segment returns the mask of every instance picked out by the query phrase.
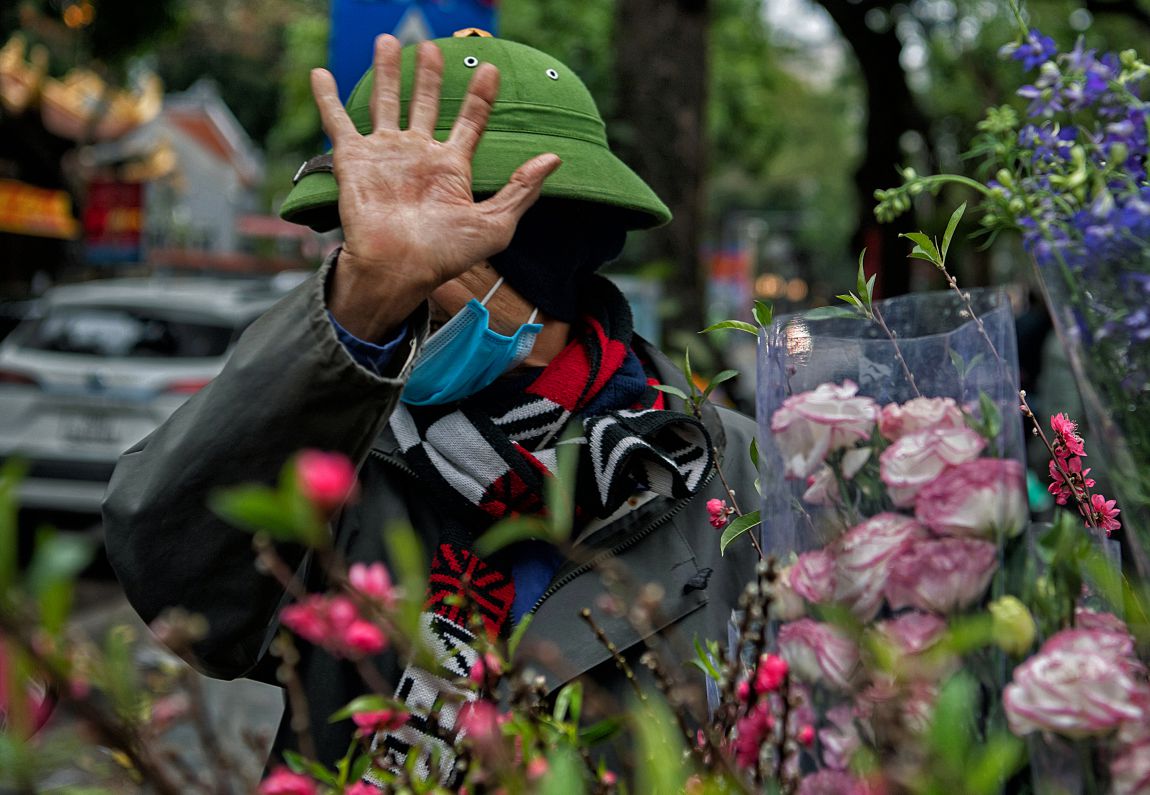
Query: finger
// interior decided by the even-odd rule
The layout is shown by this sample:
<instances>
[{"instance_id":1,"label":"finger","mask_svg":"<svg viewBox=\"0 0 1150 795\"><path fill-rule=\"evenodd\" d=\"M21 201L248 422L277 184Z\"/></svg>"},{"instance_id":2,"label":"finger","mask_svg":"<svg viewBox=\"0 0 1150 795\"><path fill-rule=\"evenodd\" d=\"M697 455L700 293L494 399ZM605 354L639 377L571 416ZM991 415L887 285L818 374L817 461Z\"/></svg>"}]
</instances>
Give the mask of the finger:
<instances>
[{"instance_id":1,"label":"finger","mask_svg":"<svg viewBox=\"0 0 1150 795\"><path fill-rule=\"evenodd\" d=\"M529 207L538 199L545 179L557 170L563 162L556 154L547 153L535 157L523 164L514 172L509 181L498 193L477 205L488 214L492 222L506 231L508 241L519 220Z\"/></svg>"},{"instance_id":2,"label":"finger","mask_svg":"<svg viewBox=\"0 0 1150 795\"><path fill-rule=\"evenodd\" d=\"M335 147L340 140L356 134L356 130L339 99L337 86L334 78L328 70L316 68L311 71L310 79L313 96L320 115L323 129Z\"/></svg>"},{"instance_id":3,"label":"finger","mask_svg":"<svg viewBox=\"0 0 1150 795\"><path fill-rule=\"evenodd\" d=\"M373 130L399 130L402 45L396 38L386 33L376 37L374 52L374 82L371 109Z\"/></svg>"},{"instance_id":4,"label":"finger","mask_svg":"<svg viewBox=\"0 0 1150 795\"><path fill-rule=\"evenodd\" d=\"M489 63L482 63L470 81L467 93L448 140L449 144L460 148L471 158L485 129L499 90L500 77L498 68Z\"/></svg>"},{"instance_id":5,"label":"finger","mask_svg":"<svg viewBox=\"0 0 1150 795\"><path fill-rule=\"evenodd\" d=\"M433 135L439 112L439 102L443 65L443 56L438 46L431 42L422 42L419 46L417 52L416 71L411 103L409 107L409 129L415 131Z\"/></svg>"}]
</instances>

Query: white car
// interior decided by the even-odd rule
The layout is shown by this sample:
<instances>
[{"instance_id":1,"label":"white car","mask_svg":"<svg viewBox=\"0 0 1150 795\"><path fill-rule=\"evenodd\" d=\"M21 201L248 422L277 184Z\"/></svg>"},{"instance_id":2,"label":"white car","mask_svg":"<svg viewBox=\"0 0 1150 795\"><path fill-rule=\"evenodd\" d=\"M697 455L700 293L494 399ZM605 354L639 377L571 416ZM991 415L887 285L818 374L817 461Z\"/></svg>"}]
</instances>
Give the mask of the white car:
<instances>
[{"instance_id":1,"label":"white car","mask_svg":"<svg viewBox=\"0 0 1150 795\"><path fill-rule=\"evenodd\" d=\"M268 278L232 279L182 277L108 280L58 287L46 292L36 312L25 320L0 344L0 460L18 457L29 467L19 495L20 508L99 513L102 495L119 455L158 426L187 398L206 385L219 372L242 330L307 274L287 273Z\"/></svg>"}]
</instances>

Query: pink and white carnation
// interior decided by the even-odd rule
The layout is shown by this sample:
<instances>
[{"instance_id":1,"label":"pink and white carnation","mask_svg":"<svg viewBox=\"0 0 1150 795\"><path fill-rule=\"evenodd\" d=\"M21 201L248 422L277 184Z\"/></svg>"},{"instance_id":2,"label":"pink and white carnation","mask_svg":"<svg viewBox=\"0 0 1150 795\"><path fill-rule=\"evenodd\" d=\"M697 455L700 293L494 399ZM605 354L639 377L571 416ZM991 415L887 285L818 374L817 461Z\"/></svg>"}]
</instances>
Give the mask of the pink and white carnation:
<instances>
[{"instance_id":1,"label":"pink and white carnation","mask_svg":"<svg viewBox=\"0 0 1150 795\"><path fill-rule=\"evenodd\" d=\"M879 418L879 430L884 437L892 441L896 441L904 436L936 428L944 429L948 428L957 429L966 427L962 410L952 398L931 398L919 397L902 404L890 403L883 406Z\"/></svg>"},{"instance_id":2,"label":"pink and white carnation","mask_svg":"<svg viewBox=\"0 0 1150 795\"><path fill-rule=\"evenodd\" d=\"M856 644L835 627L804 618L782 625L778 635L779 653L788 664L792 673L801 680L814 684L821 682L840 690L849 690L859 665L859 652Z\"/></svg>"},{"instance_id":3,"label":"pink and white carnation","mask_svg":"<svg viewBox=\"0 0 1150 795\"><path fill-rule=\"evenodd\" d=\"M977 459L987 442L979 433L967 428L934 428L900 437L880 455L880 476L894 504L898 507L912 506L919 491L938 477L946 468Z\"/></svg>"},{"instance_id":4,"label":"pink and white carnation","mask_svg":"<svg viewBox=\"0 0 1150 795\"><path fill-rule=\"evenodd\" d=\"M850 447L859 441L870 437L878 416L878 406L871 398L857 397L857 385L847 379L841 386L831 383L822 384L813 390L787 398L771 419L771 429L784 461L786 478L804 479L815 471L830 451Z\"/></svg>"},{"instance_id":5,"label":"pink and white carnation","mask_svg":"<svg viewBox=\"0 0 1150 795\"><path fill-rule=\"evenodd\" d=\"M956 538L922 540L904 549L892 562L884 593L892 609L912 607L922 611L946 614L967 608L976 602L984 593L996 569L998 548L994 543L972 539Z\"/></svg>"},{"instance_id":6,"label":"pink and white carnation","mask_svg":"<svg viewBox=\"0 0 1150 795\"><path fill-rule=\"evenodd\" d=\"M805 776L799 783L797 795L869 795L875 791L862 780L842 770L824 770Z\"/></svg>"},{"instance_id":7,"label":"pink and white carnation","mask_svg":"<svg viewBox=\"0 0 1150 795\"><path fill-rule=\"evenodd\" d=\"M837 504L840 500L838 481L832 468L826 464L822 464L814 473L807 476L806 481L806 489L802 496L803 501L811 505L825 506Z\"/></svg>"},{"instance_id":8,"label":"pink and white carnation","mask_svg":"<svg viewBox=\"0 0 1150 795\"><path fill-rule=\"evenodd\" d=\"M1024 468L1017 460L979 458L948 467L932 482L924 486L915 497L915 514L917 519L939 535L995 539L1017 535L1024 527L1029 516Z\"/></svg>"},{"instance_id":9,"label":"pink and white carnation","mask_svg":"<svg viewBox=\"0 0 1150 795\"><path fill-rule=\"evenodd\" d=\"M1142 694L1145 686L1134 677L1135 664L1117 632L1072 629L1061 631L1050 638L1037 653L1015 669L1012 682L1004 689L1003 704L1011 731L1020 736L1036 731L1048 731L1072 738L1106 735L1128 722L1140 723L1150 719Z\"/></svg>"},{"instance_id":10,"label":"pink and white carnation","mask_svg":"<svg viewBox=\"0 0 1150 795\"><path fill-rule=\"evenodd\" d=\"M790 585L795 593L811 604L822 604L830 601L835 596L835 560L826 550L817 550L801 554L790 570Z\"/></svg>"},{"instance_id":11,"label":"pink and white carnation","mask_svg":"<svg viewBox=\"0 0 1150 795\"><path fill-rule=\"evenodd\" d=\"M836 566L834 600L848 607L859 620L868 621L874 618L881 606L883 594L891 562L911 544L928 536L927 532L913 518L890 512L879 514L855 526L834 543L833 553Z\"/></svg>"},{"instance_id":12,"label":"pink and white carnation","mask_svg":"<svg viewBox=\"0 0 1150 795\"><path fill-rule=\"evenodd\" d=\"M1085 607L1080 606L1076 608L1074 624L1076 629L1109 631L1128 637L1130 636L1129 630L1125 623L1112 613L1095 611Z\"/></svg>"},{"instance_id":13,"label":"pink and white carnation","mask_svg":"<svg viewBox=\"0 0 1150 795\"><path fill-rule=\"evenodd\" d=\"M829 725L818 732L824 766L833 770L847 770L854 753L861 747L861 739L854 718L853 709L847 705L840 705L827 711L826 716Z\"/></svg>"},{"instance_id":14,"label":"pink and white carnation","mask_svg":"<svg viewBox=\"0 0 1150 795\"><path fill-rule=\"evenodd\" d=\"M1150 792L1150 719L1138 722L1129 722L1120 727L1116 739L1116 749L1110 763L1111 791L1115 795L1134 795ZM1142 707L1144 715L1150 717L1150 687L1143 686L1134 700Z\"/></svg>"}]
</instances>

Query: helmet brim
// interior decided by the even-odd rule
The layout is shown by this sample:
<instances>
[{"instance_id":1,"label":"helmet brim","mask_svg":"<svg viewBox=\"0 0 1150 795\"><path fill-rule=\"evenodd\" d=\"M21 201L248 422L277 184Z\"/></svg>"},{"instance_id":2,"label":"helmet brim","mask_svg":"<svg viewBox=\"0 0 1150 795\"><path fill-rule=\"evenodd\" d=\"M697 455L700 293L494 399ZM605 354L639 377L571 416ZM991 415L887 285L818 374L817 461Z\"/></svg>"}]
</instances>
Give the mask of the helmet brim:
<instances>
[{"instance_id":1,"label":"helmet brim","mask_svg":"<svg viewBox=\"0 0 1150 795\"><path fill-rule=\"evenodd\" d=\"M549 152L557 154L564 163L544 182L541 195L596 203L621 210L619 218L626 229L633 230L657 227L671 221L671 212L645 182L606 147L579 139L535 134L488 130L483 136L473 159L472 188L476 195L494 194L506 184L516 169L534 156ZM338 186L332 173L315 172L302 177L289 193L280 209L280 215L286 220L308 226L321 233L340 226L338 211ZM437 138L446 138L447 132L437 131Z\"/></svg>"}]
</instances>

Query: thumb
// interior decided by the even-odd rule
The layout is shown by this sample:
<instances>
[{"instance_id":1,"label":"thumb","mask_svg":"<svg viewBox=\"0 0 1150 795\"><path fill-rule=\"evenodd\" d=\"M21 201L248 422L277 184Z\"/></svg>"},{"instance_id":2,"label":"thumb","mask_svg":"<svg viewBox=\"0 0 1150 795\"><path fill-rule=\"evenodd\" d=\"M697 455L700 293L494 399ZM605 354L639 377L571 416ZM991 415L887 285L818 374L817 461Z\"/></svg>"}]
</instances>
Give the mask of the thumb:
<instances>
[{"instance_id":1,"label":"thumb","mask_svg":"<svg viewBox=\"0 0 1150 795\"><path fill-rule=\"evenodd\" d=\"M529 207L538 199L544 180L557 170L563 162L556 154L547 153L535 157L521 165L512 175L508 183L498 192L478 205L491 219L495 225L507 227L512 233L519 220Z\"/></svg>"}]
</instances>

